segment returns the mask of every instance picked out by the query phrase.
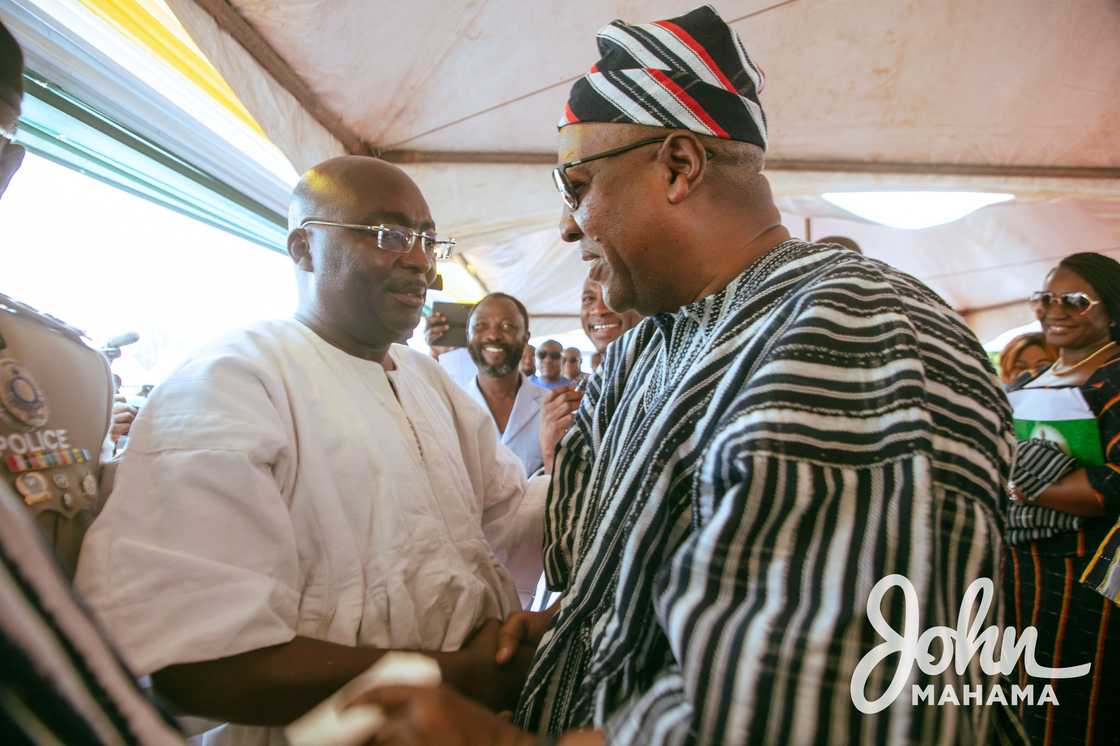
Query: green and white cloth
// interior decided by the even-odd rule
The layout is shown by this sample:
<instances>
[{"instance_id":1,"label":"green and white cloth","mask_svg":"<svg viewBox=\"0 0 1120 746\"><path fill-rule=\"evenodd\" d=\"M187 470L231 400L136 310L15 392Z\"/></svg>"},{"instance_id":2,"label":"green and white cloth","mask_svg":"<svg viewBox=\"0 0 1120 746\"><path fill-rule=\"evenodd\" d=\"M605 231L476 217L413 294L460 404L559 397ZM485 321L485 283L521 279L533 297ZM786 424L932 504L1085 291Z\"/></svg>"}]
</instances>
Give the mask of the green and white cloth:
<instances>
[{"instance_id":1,"label":"green and white cloth","mask_svg":"<svg viewBox=\"0 0 1120 746\"><path fill-rule=\"evenodd\" d=\"M1021 388L1007 394L1013 408L1016 437L1019 442L1013 476L1016 485L1028 496L1034 497L1076 468L1103 465L1104 457L1098 420L1078 387L1049 388ZM1014 545L1037 541L1061 534L1080 530L1083 521L1078 516L1037 505L1014 502L1008 508L1007 541Z\"/></svg>"},{"instance_id":2,"label":"green and white cloth","mask_svg":"<svg viewBox=\"0 0 1120 746\"><path fill-rule=\"evenodd\" d=\"M1021 388L1007 394L1013 408L1016 437L1021 441L1040 439L1055 443L1065 453L1078 461L1081 466L1102 466L1105 462L1098 421L1079 388L1074 387L1052 388Z\"/></svg>"}]
</instances>

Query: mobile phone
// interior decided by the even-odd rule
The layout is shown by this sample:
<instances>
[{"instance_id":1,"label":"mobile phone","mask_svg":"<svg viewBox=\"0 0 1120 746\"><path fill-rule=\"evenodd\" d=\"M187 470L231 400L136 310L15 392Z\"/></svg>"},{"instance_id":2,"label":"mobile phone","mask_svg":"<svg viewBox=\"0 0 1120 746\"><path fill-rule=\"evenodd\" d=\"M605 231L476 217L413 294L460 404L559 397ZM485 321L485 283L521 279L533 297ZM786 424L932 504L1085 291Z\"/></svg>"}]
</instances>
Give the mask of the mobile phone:
<instances>
[{"instance_id":1,"label":"mobile phone","mask_svg":"<svg viewBox=\"0 0 1120 746\"><path fill-rule=\"evenodd\" d=\"M444 316L449 326L443 335L436 340L436 345L450 347L466 347L468 343L467 326L470 314L474 306L473 304L442 302L438 301L433 303L432 309L433 313L438 313Z\"/></svg>"}]
</instances>

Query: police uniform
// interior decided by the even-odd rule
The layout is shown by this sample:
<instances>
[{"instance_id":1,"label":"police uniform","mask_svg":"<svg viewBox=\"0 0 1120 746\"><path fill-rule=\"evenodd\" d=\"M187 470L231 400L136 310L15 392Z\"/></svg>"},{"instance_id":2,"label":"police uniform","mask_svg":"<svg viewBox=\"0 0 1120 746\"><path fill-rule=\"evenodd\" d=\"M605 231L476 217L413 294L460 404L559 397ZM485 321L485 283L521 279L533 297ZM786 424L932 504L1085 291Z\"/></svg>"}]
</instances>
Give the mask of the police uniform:
<instances>
[{"instance_id":1,"label":"police uniform","mask_svg":"<svg viewBox=\"0 0 1120 746\"><path fill-rule=\"evenodd\" d=\"M19 494L69 577L73 576L83 535L101 507L98 455L110 427L113 396L109 363L101 353L84 343L81 331L0 293L0 471Z\"/></svg>"}]
</instances>

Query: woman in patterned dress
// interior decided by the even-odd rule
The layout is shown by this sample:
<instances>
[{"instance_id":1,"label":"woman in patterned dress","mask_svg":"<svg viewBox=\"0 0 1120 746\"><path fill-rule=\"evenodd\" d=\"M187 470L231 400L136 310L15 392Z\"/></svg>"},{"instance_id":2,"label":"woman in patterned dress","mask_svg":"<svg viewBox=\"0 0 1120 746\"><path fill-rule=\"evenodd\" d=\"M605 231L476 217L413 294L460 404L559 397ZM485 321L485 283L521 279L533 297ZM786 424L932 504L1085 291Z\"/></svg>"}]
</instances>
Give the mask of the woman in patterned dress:
<instances>
[{"instance_id":1,"label":"woman in patterned dress","mask_svg":"<svg viewBox=\"0 0 1120 746\"><path fill-rule=\"evenodd\" d=\"M1059 704L1022 705L1019 711L1033 744L1106 744L1120 740L1120 616L1114 602L1081 580L1101 548L1107 547L1120 513L1120 286L1120 263L1098 253L1078 253L1065 258L1048 274L1044 289L1030 298L1048 344L1060 350L1059 360L1039 372L1026 374L1009 392L1020 442L1008 514L1008 560L1004 575L1013 616L1005 622L1020 630L1029 625L1039 629L1035 660L1044 667L1067 667L1092 663L1086 676L1049 680L1029 679L1021 663L1012 683L1034 685L1036 701L1046 683L1052 685ZM1040 446L1040 439L1060 446Z\"/></svg>"}]
</instances>

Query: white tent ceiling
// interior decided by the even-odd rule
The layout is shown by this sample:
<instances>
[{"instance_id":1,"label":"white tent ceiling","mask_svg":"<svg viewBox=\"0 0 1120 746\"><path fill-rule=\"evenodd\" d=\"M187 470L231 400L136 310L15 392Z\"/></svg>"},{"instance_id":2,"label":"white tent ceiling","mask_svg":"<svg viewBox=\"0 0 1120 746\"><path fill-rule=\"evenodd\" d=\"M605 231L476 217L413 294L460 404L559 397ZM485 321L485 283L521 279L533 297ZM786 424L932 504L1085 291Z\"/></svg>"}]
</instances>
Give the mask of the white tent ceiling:
<instances>
[{"instance_id":1,"label":"white tent ceiling","mask_svg":"<svg viewBox=\"0 0 1120 746\"><path fill-rule=\"evenodd\" d=\"M788 224L798 234L844 233L858 239L867 251L925 279L971 319L981 335L1024 321L1021 302L1056 258L1076 250L1120 251L1120 4L1113 0L989 0L980 4L966 0L726 0L715 3L768 75L762 99L771 126L768 171ZM555 125L570 83L596 60L595 30L616 17L637 22L678 15L694 6L692 2L649 0L579 3L544 0L389 1L385 0L167 0L169 5L272 139L300 170L339 152L375 152L404 164L423 189L442 230L459 236L467 263L487 287L518 294L541 321L535 331L571 329L583 270L574 254L554 238L559 202L547 173L556 142ZM1017 200L988 208L950 225L918 231L901 231L859 221L818 199L822 191L906 188L1009 191Z\"/></svg>"}]
</instances>

